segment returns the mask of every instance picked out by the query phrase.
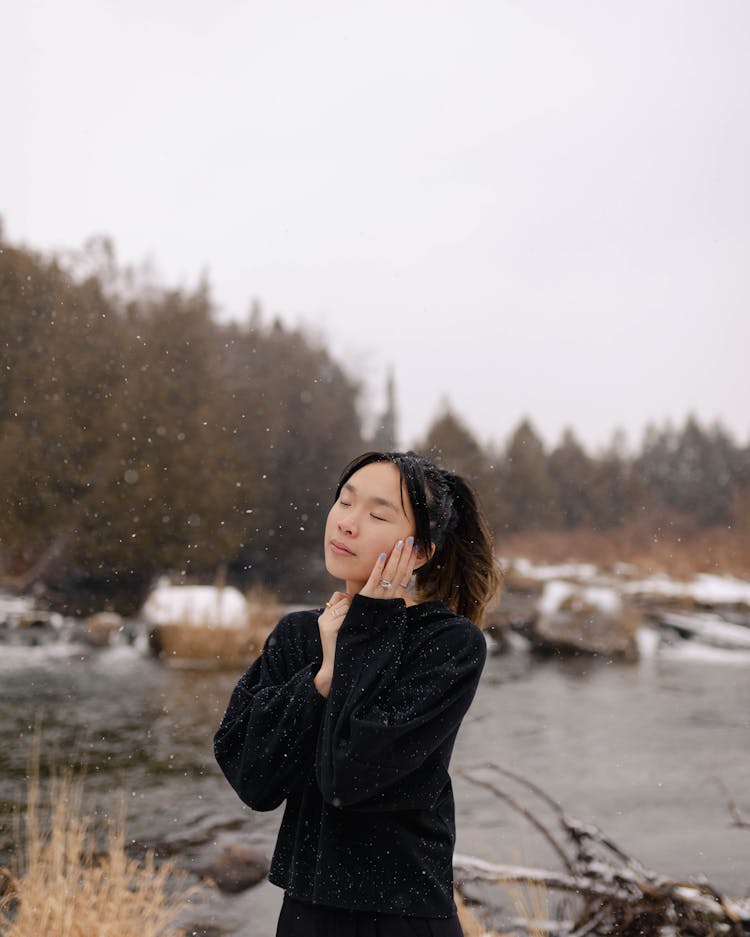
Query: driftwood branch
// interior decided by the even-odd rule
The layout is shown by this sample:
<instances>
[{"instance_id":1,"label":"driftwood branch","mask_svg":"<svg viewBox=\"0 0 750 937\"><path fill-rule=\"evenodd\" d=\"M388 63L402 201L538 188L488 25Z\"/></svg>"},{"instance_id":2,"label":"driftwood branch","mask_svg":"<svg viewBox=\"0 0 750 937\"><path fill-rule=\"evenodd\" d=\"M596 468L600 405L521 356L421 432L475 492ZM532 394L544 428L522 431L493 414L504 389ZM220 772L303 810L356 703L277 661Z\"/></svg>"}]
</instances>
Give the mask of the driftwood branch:
<instances>
[{"instance_id":1,"label":"driftwood branch","mask_svg":"<svg viewBox=\"0 0 750 937\"><path fill-rule=\"evenodd\" d=\"M735 827L750 829L750 821L744 819L731 793L724 782L717 777L716 782L722 791L727 801L727 808Z\"/></svg>"},{"instance_id":2,"label":"driftwood branch","mask_svg":"<svg viewBox=\"0 0 750 937\"><path fill-rule=\"evenodd\" d=\"M514 798L490 782L484 781L467 774L459 769L458 773L475 785L483 787L508 804L530 822L550 845L569 871L573 871L570 861L563 847L550 832L535 816L531 811Z\"/></svg>"},{"instance_id":3,"label":"driftwood branch","mask_svg":"<svg viewBox=\"0 0 750 937\"><path fill-rule=\"evenodd\" d=\"M529 933L552 933L567 937L706 937L746 937L750 932L750 899L737 899L722 895L708 883L679 881L652 872L618 846L594 825L583 823L567 815L560 804L538 786L509 770L491 763L483 763L457 772L469 782L489 791L528 820L551 847L563 864L564 871L496 864L461 855L454 856L455 877L459 888L472 881L522 885L567 895L576 902L575 920L550 923L528 921L521 927ZM521 784L550 810L563 835L553 834L548 825L534 811L487 778L476 776L479 770L494 772Z\"/></svg>"}]
</instances>

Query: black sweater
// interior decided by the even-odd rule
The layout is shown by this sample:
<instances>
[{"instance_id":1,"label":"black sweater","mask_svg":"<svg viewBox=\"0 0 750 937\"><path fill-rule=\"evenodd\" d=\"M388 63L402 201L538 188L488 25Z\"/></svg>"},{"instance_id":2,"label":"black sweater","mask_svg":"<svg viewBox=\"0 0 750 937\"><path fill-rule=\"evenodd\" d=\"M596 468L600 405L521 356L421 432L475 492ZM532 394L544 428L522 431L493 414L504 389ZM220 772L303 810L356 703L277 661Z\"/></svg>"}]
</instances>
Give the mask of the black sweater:
<instances>
[{"instance_id":1,"label":"black sweater","mask_svg":"<svg viewBox=\"0 0 750 937\"><path fill-rule=\"evenodd\" d=\"M287 800L268 879L298 899L349 909L427 917L450 917L454 913L452 860L455 837L454 804L448 766L458 728L473 699L486 657L486 644L482 631L435 600L409 607L401 599L381 600L356 595L338 633L331 690L327 699L319 694L313 681L323 659L317 619L321 610L294 612L283 617L267 640L262 653L237 684L214 741L217 761L242 800L255 810L270 810Z\"/></svg>"}]
</instances>

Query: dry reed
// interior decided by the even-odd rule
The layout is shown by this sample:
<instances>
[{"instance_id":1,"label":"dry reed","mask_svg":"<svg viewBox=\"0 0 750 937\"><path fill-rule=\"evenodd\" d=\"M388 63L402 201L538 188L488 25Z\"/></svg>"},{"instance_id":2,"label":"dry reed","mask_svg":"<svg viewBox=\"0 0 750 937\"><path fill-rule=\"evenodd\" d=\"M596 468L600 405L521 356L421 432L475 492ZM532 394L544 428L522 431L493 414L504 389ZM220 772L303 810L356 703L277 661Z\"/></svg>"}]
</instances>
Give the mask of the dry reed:
<instances>
[{"instance_id":1,"label":"dry reed","mask_svg":"<svg viewBox=\"0 0 750 937\"><path fill-rule=\"evenodd\" d=\"M504 557L524 556L533 561L552 563L574 561L592 562L601 568L613 568L622 563L628 563L635 567L636 574L664 573L678 579L691 579L696 573L723 573L745 578L750 577L750 523L743 517L731 527L696 528L665 517L658 523L633 523L609 530L578 529L567 531L538 531L520 532L498 537L497 547Z\"/></svg>"},{"instance_id":2,"label":"dry reed","mask_svg":"<svg viewBox=\"0 0 750 937\"><path fill-rule=\"evenodd\" d=\"M529 937L549 937L550 933L549 925L545 926L552 916L549 909L548 891L544 883L538 884L510 882L503 884L504 889L509 897L517 915L523 923L523 934Z\"/></svg>"},{"instance_id":3,"label":"dry reed","mask_svg":"<svg viewBox=\"0 0 750 937\"><path fill-rule=\"evenodd\" d=\"M50 783L48 808L42 808L39 772L39 743L37 738L30 764L25 817L17 822L17 849L13 869L5 870L6 882L5 894L0 897L0 936L5 937L39 937L44 934L60 937L178 937L184 933L176 924L186 905L190 892L185 885L185 877L170 864L155 865L153 854L148 854L142 864L127 856L122 811L109 825L103 851L96 848L96 829L91 817L84 812L84 781L69 770L53 774Z\"/></svg>"}]
</instances>

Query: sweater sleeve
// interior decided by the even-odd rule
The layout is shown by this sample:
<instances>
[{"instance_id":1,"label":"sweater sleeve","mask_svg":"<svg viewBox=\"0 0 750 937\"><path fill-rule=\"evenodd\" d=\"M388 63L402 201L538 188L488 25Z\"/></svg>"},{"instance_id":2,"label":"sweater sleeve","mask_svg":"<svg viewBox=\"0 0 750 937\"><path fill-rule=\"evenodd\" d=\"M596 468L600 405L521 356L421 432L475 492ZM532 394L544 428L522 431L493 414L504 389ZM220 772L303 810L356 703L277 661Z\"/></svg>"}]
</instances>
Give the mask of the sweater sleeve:
<instances>
[{"instance_id":1,"label":"sweater sleeve","mask_svg":"<svg viewBox=\"0 0 750 937\"><path fill-rule=\"evenodd\" d=\"M296 783L311 770L320 720L325 700L318 692L313 681L323 659L306 663L291 634L292 616L284 616L266 641L261 654L238 682L214 740L215 756L228 781L247 805L258 811L275 809L286 798Z\"/></svg>"},{"instance_id":2,"label":"sweater sleeve","mask_svg":"<svg viewBox=\"0 0 750 937\"><path fill-rule=\"evenodd\" d=\"M385 600L356 596L338 635L331 690L327 700L317 745L316 776L323 798L334 806L359 810L429 809L434 807L449 780L447 770L452 741L474 697L486 657L486 642L480 630L466 619L457 616L442 618L428 636L413 644L409 641L406 608L402 600Z\"/></svg>"}]
</instances>

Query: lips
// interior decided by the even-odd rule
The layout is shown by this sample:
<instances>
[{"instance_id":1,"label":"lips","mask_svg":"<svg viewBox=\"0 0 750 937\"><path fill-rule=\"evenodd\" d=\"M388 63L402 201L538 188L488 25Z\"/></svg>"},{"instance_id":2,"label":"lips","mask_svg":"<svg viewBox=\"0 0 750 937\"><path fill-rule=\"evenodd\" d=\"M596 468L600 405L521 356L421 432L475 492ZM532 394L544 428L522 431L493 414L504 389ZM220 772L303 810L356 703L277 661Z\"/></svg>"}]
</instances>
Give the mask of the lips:
<instances>
[{"instance_id":1,"label":"lips","mask_svg":"<svg viewBox=\"0 0 750 937\"><path fill-rule=\"evenodd\" d=\"M331 551L335 554L341 556L354 556L355 554L343 544L333 538L330 542Z\"/></svg>"}]
</instances>

